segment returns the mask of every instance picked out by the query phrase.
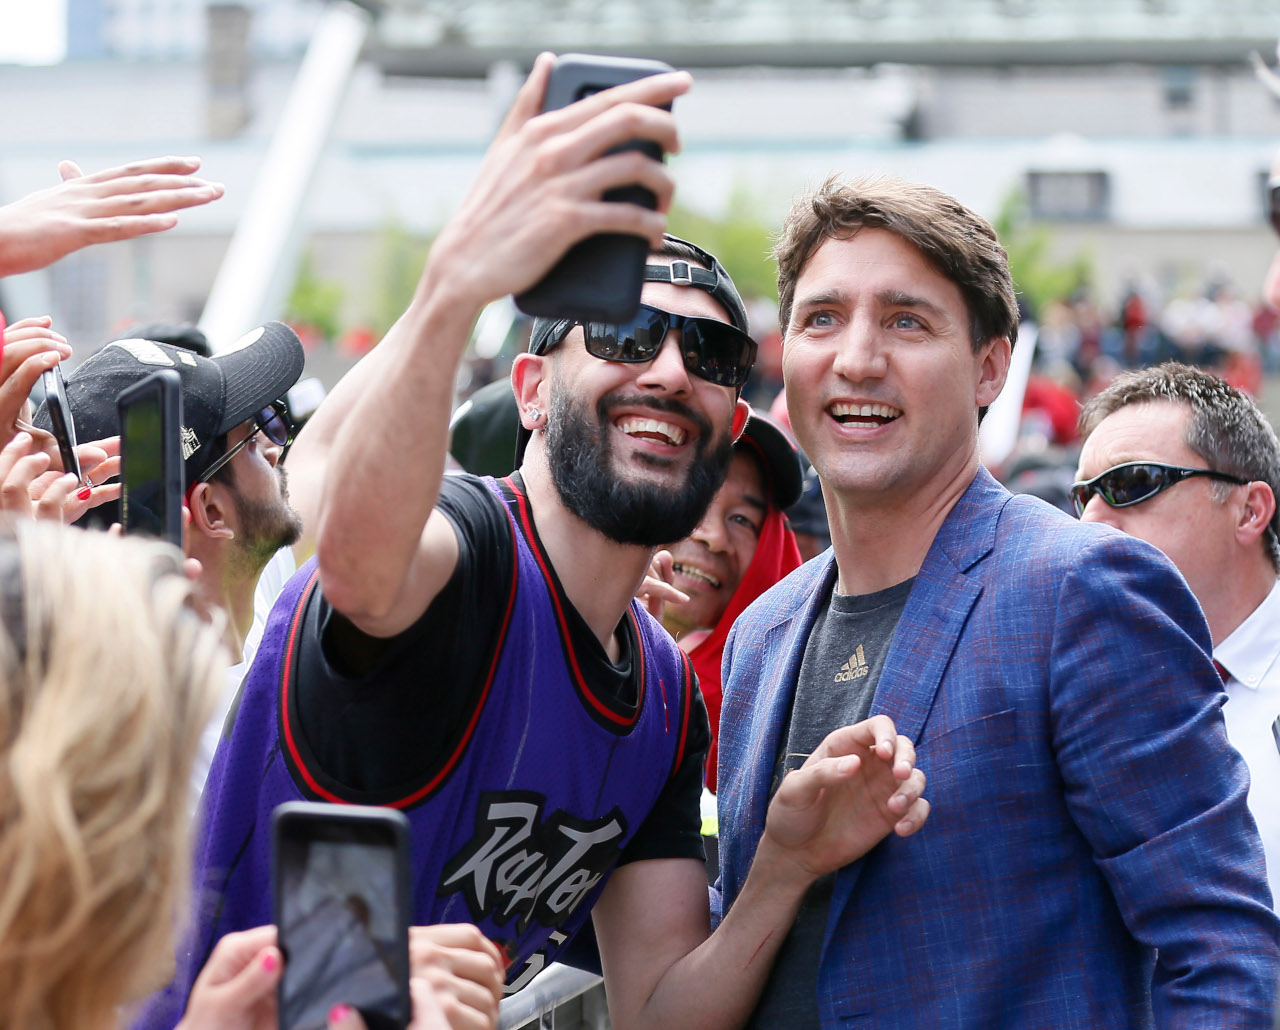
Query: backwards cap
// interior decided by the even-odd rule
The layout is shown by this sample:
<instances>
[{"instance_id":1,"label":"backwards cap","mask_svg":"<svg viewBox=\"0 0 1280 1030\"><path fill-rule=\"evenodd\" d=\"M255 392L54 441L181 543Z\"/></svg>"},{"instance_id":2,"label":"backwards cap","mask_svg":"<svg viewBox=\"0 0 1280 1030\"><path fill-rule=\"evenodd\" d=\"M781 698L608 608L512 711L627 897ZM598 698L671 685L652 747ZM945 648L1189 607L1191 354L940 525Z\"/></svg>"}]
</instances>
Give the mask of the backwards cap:
<instances>
[{"instance_id":1,"label":"backwards cap","mask_svg":"<svg viewBox=\"0 0 1280 1030\"><path fill-rule=\"evenodd\" d=\"M697 255L699 261L706 267L700 267L683 258L673 257L670 264L646 264L644 270L644 282L669 282L679 285L699 288L711 295L725 310L732 325L744 333L750 333L746 309L738 290L722 264L709 252L671 233L664 233L664 240L688 248ZM530 354L543 354L553 342L558 342L575 323L574 320L538 318L533 321L528 348ZM518 468L532 433L521 425L517 435L515 461Z\"/></svg>"},{"instance_id":2,"label":"backwards cap","mask_svg":"<svg viewBox=\"0 0 1280 1030\"><path fill-rule=\"evenodd\" d=\"M788 433L764 413L753 408L741 436L735 445L735 449L751 448L761 460L768 479L766 486L770 491L772 504L779 510L787 510L800 499L803 488L803 465L798 448Z\"/></svg>"}]
</instances>

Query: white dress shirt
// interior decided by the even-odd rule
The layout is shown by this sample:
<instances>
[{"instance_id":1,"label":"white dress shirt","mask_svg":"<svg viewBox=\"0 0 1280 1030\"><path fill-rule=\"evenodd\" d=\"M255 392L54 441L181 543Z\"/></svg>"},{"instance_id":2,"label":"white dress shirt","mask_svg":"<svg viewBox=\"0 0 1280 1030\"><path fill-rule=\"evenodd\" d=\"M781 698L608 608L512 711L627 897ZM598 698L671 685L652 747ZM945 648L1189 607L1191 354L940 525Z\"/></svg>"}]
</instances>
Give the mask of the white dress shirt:
<instances>
[{"instance_id":1,"label":"white dress shirt","mask_svg":"<svg viewBox=\"0 0 1280 1030\"><path fill-rule=\"evenodd\" d=\"M1264 600L1241 625L1214 649L1214 657L1230 675L1225 689L1229 699L1223 710L1229 738L1245 759L1251 778L1248 805L1257 823L1264 847L1274 905L1280 904L1280 749L1271 727L1280 714L1280 584L1279 580Z\"/></svg>"}]
</instances>

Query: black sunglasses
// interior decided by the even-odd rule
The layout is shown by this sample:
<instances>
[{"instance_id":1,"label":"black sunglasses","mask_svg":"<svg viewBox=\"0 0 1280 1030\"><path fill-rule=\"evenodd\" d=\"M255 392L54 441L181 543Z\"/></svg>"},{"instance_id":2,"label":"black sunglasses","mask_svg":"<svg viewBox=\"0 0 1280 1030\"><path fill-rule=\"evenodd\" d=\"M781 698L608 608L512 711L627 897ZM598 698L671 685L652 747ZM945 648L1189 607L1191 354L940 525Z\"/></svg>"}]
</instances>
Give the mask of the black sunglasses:
<instances>
[{"instance_id":1,"label":"black sunglasses","mask_svg":"<svg viewBox=\"0 0 1280 1030\"><path fill-rule=\"evenodd\" d=\"M294 425L283 401L277 401L260 411L254 417L255 427L238 443L213 462L196 477L195 483L208 481L225 466L261 431L273 443L283 448L287 448L293 435Z\"/></svg>"},{"instance_id":2,"label":"black sunglasses","mask_svg":"<svg viewBox=\"0 0 1280 1030\"><path fill-rule=\"evenodd\" d=\"M1110 507L1121 508L1142 503L1188 478L1202 476L1239 485L1247 484L1248 480L1232 475L1207 469L1191 468L1156 462L1129 462L1114 467L1089 480L1073 483L1069 491L1078 517L1094 495L1099 495Z\"/></svg>"},{"instance_id":3,"label":"black sunglasses","mask_svg":"<svg viewBox=\"0 0 1280 1030\"><path fill-rule=\"evenodd\" d=\"M751 337L729 324L712 318L680 315L642 304L636 315L627 322L616 325L596 322L577 323L583 325L586 351L599 359L623 363L642 363L654 360L670 330L681 332L681 344L684 366L692 374L721 386L739 388L745 384L756 357L757 345Z\"/></svg>"}]
</instances>

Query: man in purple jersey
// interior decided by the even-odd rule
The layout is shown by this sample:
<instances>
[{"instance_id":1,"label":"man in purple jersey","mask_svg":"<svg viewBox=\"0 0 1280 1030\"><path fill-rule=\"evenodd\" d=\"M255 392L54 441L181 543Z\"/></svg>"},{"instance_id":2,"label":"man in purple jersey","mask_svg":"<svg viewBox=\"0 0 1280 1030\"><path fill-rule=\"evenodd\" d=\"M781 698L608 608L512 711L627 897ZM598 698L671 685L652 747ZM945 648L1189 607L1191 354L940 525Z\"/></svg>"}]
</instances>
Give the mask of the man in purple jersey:
<instances>
[{"instance_id":1,"label":"man in purple jersey","mask_svg":"<svg viewBox=\"0 0 1280 1030\"><path fill-rule=\"evenodd\" d=\"M740 298L715 258L662 232L673 183L661 164L631 152L600 157L627 139L644 138L678 149L669 103L690 85L683 72L643 79L539 116L550 58L538 60L460 212L438 237L409 311L331 399L351 412L334 440L317 521L317 554L280 596L210 774L198 874L197 931L167 1001L170 1007L213 939L266 918L266 820L275 803L296 797L395 805L411 819L415 921L472 921L513 956L507 989L521 987L593 914L616 1025L735 1026L745 1015L808 884L894 833L913 834L929 813L911 745L883 718L830 734L779 791L750 883L719 931L711 935L697 811L708 726L686 659L633 598L658 544L689 534L718 487L748 408L737 397L754 356ZM482 304L535 284L574 241L598 232L629 232L652 242L640 315L626 327L543 321L511 372L522 423L522 468L503 482L443 474L454 374ZM660 197L659 211L597 200L603 190L638 181ZM142 1019L146 1026L166 1025L164 1000Z\"/></svg>"},{"instance_id":2,"label":"man in purple jersey","mask_svg":"<svg viewBox=\"0 0 1280 1030\"><path fill-rule=\"evenodd\" d=\"M632 232L653 242L639 328L539 323L529 354L518 356L511 374L527 444L518 478L508 488L552 571L555 611L567 604L575 672L590 680L595 666L599 718L607 722L638 703L623 677L611 697L603 696L627 659L626 616L657 545L690 533L717 489L748 408L737 396L743 380L729 373L732 327L746 330L735 293L698 282L722 278L718 263L664 255L663 224L673 185L662 165L627 153L592 160L627 138L657 139L669 153L678 149L672 115L657 108L688 89L684 73L643 79L547 114L536 115L550 63L540 57L459 216L439 235L412 306L380 349L395 376L357 402L332 454L344 474L327 481L317 534L320 584L330 605L352 627L350 655L374 640L393 640L434 615L453 587L475 523L442 480L453 377L472 322L484 302L532 287L573 241L593 232ZM663 831L643 824L600 892L594 915L614 1023L622 1027L659 1025L734 1026L748 1013L764 972L809 882L893 832L911 834L928 814L910 747L885 720L832 733L779 792L750 885L712 936L697 829L701 755L682 754L656 805L669 822ZM637 181L660 197L659 212L597 201L601 190ZM673 700L650 689L643 696L646 709ZM567 734L556 743L569 763L576 741ZM394 455L395 461L370 461L369 454ZM466 818L482 829L480 812Z\"/></svg>"}]
</instances>

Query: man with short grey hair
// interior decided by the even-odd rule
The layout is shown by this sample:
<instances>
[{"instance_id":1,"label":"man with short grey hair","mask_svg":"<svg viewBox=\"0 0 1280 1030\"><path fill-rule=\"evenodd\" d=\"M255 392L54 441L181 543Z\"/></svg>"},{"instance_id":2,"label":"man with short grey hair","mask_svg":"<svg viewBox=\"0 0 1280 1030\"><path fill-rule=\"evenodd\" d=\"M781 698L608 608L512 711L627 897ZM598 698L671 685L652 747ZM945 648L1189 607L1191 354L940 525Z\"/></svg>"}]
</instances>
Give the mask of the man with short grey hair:
<instances>
[{"instance_id":1,"label":"man with short grey hair","mask_svg":"<svg viewBox=\"0 0 1280 1030\"><path fill-rule=\"evenodd\" d=\"M1157 546L1177 565L1204 610L1212 637L1214 658L1229 698L1223 710L1229 737L1245 758L1251 774L1249 806L1263 839L1274 903L1280 888L1280 812L1274 802L1280 787L1280 753L1274 733L1280 732L1280 518L1275 499L1280 489L1280 444L1265 416L1249 398L1213 375L1173 362L1124 374L1086 404L1081 416L1082 449L1073 500L1083 520L1108 524Z\"/></svg>"}]
</instances>

